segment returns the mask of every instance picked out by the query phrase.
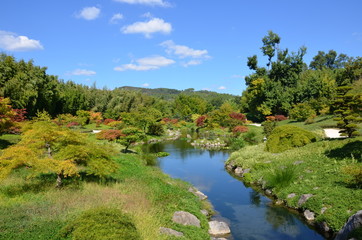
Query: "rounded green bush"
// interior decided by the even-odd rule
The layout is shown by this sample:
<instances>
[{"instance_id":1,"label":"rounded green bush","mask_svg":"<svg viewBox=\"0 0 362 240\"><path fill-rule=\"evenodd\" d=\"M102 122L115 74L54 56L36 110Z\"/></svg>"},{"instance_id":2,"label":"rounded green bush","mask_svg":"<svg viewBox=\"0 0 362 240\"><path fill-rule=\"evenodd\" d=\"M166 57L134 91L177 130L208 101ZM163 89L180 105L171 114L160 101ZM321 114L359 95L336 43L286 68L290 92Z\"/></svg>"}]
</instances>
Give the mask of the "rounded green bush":
<instances>
[{"instance_id":1,"label":"rounded green bush","mask_svg":"<svg viewBox=\"0 0 362 240\"><path fill-rule=\"evenodd\" d=\"M124 214L118 209L114 208L106 208L102 207L88 210L84 212L78 217L67 225L62 229L60 234L62 238L68 238L76 240L90 240L88 239L97 240L111 240L128 239L137 240L141 239L139 234L134 224L130 218Z\"/></svg>"},{"instance_id":2,"label":"rounded green bush","mask_svg":"<svg viewBox=\"0 0 362 240\"><path fill-rule=\"evenodd\" d=\"M312 142L316 142L316 137L313 133L306 130L296 126L287 125L281 126L275 128L272 132L267 141L266 146L266 150L270 152L277 153L282 152L295 147L300 147Z\"/></svg>"}]
</instances>

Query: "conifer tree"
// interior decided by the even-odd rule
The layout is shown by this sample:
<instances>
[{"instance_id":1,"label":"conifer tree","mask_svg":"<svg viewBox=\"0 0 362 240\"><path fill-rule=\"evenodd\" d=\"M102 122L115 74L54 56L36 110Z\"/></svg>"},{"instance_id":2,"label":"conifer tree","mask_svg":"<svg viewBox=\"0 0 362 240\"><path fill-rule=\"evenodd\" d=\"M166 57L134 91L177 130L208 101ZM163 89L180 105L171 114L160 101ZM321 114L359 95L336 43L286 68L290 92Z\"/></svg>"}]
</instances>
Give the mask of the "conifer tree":
<instances>
[{"instance_id":1,"label":"conifer tree","mask_svg":"<svg viewBox=\"0 0 362 240\"><path fill-rule=\"evenodd\" d=\"M352 94L348 92L353 88L349 86L342 86L337 88L337 96L335 102L335 106L336 110L334 112L336 116L333 120L337 121L337 126L342 129L340 132L342 136L350 137L359 135L358 130L357 132L358 127L357 123L362 121L362 119L360 115L362 103L362 95Z\"/></svg>"}]
</instances>

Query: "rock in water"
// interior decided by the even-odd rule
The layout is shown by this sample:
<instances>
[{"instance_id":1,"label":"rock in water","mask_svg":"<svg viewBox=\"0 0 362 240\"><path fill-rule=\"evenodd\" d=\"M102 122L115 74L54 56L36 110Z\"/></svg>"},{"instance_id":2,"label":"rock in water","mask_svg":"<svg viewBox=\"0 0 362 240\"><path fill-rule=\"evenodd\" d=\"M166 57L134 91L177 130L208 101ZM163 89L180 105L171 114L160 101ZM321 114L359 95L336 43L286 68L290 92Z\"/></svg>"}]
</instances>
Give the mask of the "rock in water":
<instances>
[{"instance_id":1,"label":"rock in water","mask_svg":"<svg viewBox=\"0 0 362 240\"><path fill-rule=\"evenodd\" d=\"M175 230L169 228L161 227L160 226L160 231L162 234L171 235L178 237L182 237L184 234L181 232L179 232Z\"/></svg>"},{"instance_id":2,"label":"rock in water","mask_svg":"<svg viewBox=\"0 0 362 240\"><path fill-rule=\"evenodd\" d=\"M172 217L173 222L184 225L190 225L198 227L200 227L200 221L197 217L192 214L188 212L180 211L178 211L174 213L173 218Z\"/></svg>"},{"instance_id":3,"label":"rock in water","mask_svg":"<svg viewBox=\"0 0 362 240\"><path fill-rule=\"evenodd\" d=\"M339 232L336 237L335 240L346 240L350 232L357 228L362 227L362 209L355 214L349 218L347 222L344 226Z\"/></svg>"},{"instance_id":4,"label":"rock in water","mask_svg":"<svg viewBox=\"0 0 362 240\"><path fill-rule=\"evenodd\" d=\"M229 226L224 222L214 221L210 221L209 224L209 234L213 236L218 236L223 235L230 234L231 231L230 230Z\"/></svg>"}]
</instances>

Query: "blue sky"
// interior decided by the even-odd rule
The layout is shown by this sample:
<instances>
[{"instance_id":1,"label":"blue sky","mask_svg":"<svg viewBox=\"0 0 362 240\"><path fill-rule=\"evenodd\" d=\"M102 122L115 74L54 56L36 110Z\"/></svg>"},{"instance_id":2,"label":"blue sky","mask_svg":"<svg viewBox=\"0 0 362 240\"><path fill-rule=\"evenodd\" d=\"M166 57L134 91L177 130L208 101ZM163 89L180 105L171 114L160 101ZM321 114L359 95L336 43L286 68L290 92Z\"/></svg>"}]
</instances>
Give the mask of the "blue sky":
<instances>
[{"instance_id":1,"label":"blue sky","mask_svg":"<svg viewBox=\"0 0 362 240\"><path fill-rule=\"evenodd\" d=\"M262 37L266 35L268 30L272 30L281 37L280 47L295 51L303 45L308 48L305 60L308 64L319 50L326 51L332 49L350 56L362 56L362 21L361 16L362 0L312 0L295 1L285 0L257 0L253 1L233 0L218 1L214 0L82 0L1 0L0 29L0 50L19 59L33 59L36 65L47 66L49 74L58 75L60 79L71 80L81 84L91 85L95 82L98 88L106 86L110 89L122 86L130 86L156 88L162 87L180 89L195 88L240 95L245 88L243 77L251 73L246 65L247 57L258 53L260 60L267 60L261 56Z\"/></svg>"}]
</instances>

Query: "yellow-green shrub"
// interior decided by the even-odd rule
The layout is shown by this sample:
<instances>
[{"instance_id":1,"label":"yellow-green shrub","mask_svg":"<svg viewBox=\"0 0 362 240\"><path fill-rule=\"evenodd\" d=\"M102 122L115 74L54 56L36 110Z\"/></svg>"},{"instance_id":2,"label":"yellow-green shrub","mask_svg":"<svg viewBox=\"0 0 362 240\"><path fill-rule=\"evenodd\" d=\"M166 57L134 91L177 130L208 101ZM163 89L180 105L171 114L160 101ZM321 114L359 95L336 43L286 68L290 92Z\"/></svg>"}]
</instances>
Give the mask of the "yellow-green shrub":
<instances>
[{"instance_id":1,"label":"yellow-green shrub","mask_svg":"<svg viewBox=\"0 0 362 240\"><path fill-rule=\"evenodd\" d=\"M140 236L135 226L130 217L129 217L124 214L119 210L115 208L106 208L97 208L86 211L73 221L71 222L62 229L60 234L60 238L64 237L73 239L82 240L86 240L90 239L94 240L107 239L126 239L139 240Z\"/></svg>"},{"instance_id":2,"label":"yellow-green shrub","mask_svg":"<svg viewBox=\"0 0 362 240\"><path fill-rule=\"evenodd\" d=\"M266 146L266 150L270 152L277 153L282 152L295 147L300 147L312 142L316 142L316 137L313 133L299 127L288 125L280 126L275 128L272 132L267 141Z\"/></svg>"}]
</instances>

